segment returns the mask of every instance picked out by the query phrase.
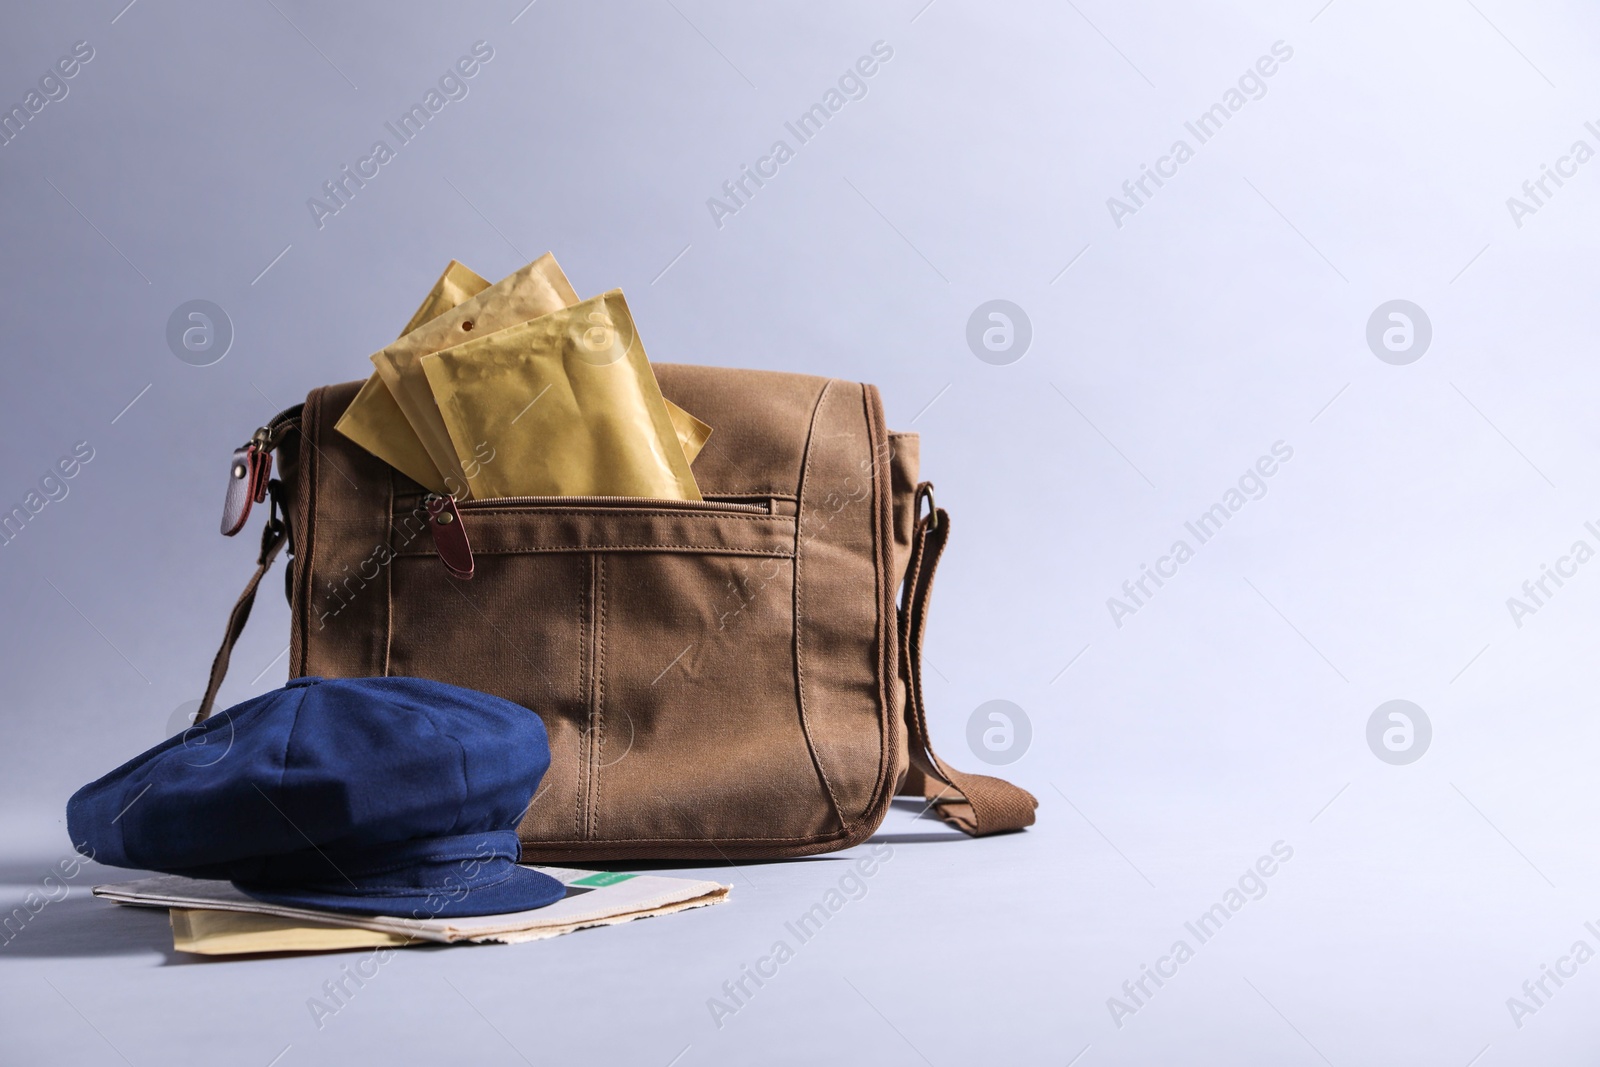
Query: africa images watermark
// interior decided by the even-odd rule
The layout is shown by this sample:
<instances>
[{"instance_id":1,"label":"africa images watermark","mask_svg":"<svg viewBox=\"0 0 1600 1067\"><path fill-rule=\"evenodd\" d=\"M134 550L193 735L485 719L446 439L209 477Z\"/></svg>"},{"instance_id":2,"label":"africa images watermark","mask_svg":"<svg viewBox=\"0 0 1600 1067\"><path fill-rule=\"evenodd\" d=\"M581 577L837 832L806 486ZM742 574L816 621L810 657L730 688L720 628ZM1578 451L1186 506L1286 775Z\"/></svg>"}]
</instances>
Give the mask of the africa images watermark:
<instances>
[{"instance_id":1,"label":"africa images watermark","mask_svg":"<svg viewBox=\"0 0 1600 1067\"><path fill-rule=\"evenodd\" d=\"M416 943L419 939L411 937L399 944L379 946L353 964L343 963L336 977L325 980L321 987L322 996L307 997L306 1006L317 1029L324 1029L328 1021L348 1007L358 993L379 974L380 968L395 958L396 950ZM457 862L458 877L452 875L427 890L422 903L412 909L408 918L420 922L435 919L447 905L465 899L471 892L482 868L498 859L493 849L487 842L481 842L474 855Z\"/></svg>"},{"instance_id":2,"label":"africa images watermark","mask_svg":"<svg viewBox=\"0 0 1600 1067\"><path fill-rule=\"evenodd\" d=\"M68 482L81 472L82 467L94 459L96 451L87 440L74 443L70 454L61 456L38 480L36 489L30 487L20 503L0 512L0 546L9 545L50 503L63 501L71 491Z\"/></svg>"},{"instance_id":3,"label":"africa images watermark","mask_svg":"<svg viewBox=\"0 0 1600 1067\"><path fill-rule=\"evenodd\" d=\"M1184 923L1185 930L1196 940L1194 947L1184 938L1177 939L1166 954L1156 959L1154 966L1141 964L1139 975L1122 983L1121 996L1107 997L1106 1006L1117 1029L1123 1028L1127 1017L1138 1014L1167 982L1177 976L1181 967L1194 958L1197 948L1211 941L1232 917L1243 909L1248 902L1262 899L1268 893L1268 881L1294 856L1294 849L1282 840L1272 843L1269 855L1261 855L1222 895L1220 900L1201 913L1195 920Z\"/></svg>"},{"instance_id":4,"label":"africa images watermark","mask_svg":"<svg viewBox=\"0 0 1600 1067\"><path fill-rule=\"evenodd\" d=\"M1565 185L1565 180L1576 177L1580 167L1596 156L1596 149L1586 140L1579 138L1573 142L1566 153L1556 159L1553 167L1549 164L1542 164L1539 176L1523 181L1520 196L1507 197L1506 206L1516 229L1522 229L1526 217L1534 215ZM1600 127L1592 120L1584 123L1584 130L1600 144Z\"/></svg>"},{"instance_id":5,"label":"africa images watermark","mask_svg":"<svg viewBox=\"0 0 1600 1067\"><path fill-rule=\"evenodd\" d=\"M81 872L86 861L93 859L93 850L85 843L81 852L76 852L57 861L41 878L38 887L29 889L22 902L0 918L0 948L8 945L50 904L65 899L70 893L69 882Z\"/></svg>"},{"instance_id":6,"label":"africa images watermark","mask_svg":"<svg viewBox=\"0 0 1600 1067\"><path fill-rule=\"evenodd\" d=\"M1523 1029L1527 1017L1534 1015L1547 1006L1550 999L1571 979L1577 976L1580 967L1596 956L1595 949L1585 940L1581 938L1574 942L1567 953L1557 958L1553 967L1541 962L1539 977L1523 981L1520 996L1507 997L1506 1006L1512 1021L1517 1029ZM1584 925L1586 932L1600 940L1600 929L1594 921L1586 921Z\"/></svg>"},{"instance_id":7,"label":"africa images watermark","mask_svg":"<svg viewBox=\"0 0 1600 1067\"><path fill-rule=\"evenodd\" d=\"M871 499L875 465L878 455L886 456L889 464L893 463L896 444L892 437L884 447L857 462L857 475L847 475L831 488L813 490L807 502L809 509L797 505L797 557L826 530L830 523L853 505ZM769 558L758 564L736 559L732 566L733 573L725 583L727 594L721 602L731 607L718 612L716 633L722 634L759 600L768 588L781 579L780 589L787 585L792 596L792 560L787 564L779 558Z\"/></svg>"},{"instance_id":8,"label":"africa images watermark","mask_svg":"<svg viewBox=\"0 0 1600 1067\"><path fill-rule=\"evenodd\" d=\"M744 1009L764 986L778 975L781 967L795 958L798 950L819 934L825 924L850 902L862 900L868 894L869 882L894 855L893 846L884 841L872 844L870 854L859 857L816 902L794 919L783 923L787 936L776 940L768 952L752 964L741 964L739 975L723 982L721 989L722 997L707 997L706 1006L718 1030L725 1026L726 1020Z\"/></svg>"},{"instance_id":9,"label":"africa images watermark","mask_svg":"<svg viewBox=\"0 0 1600 1067\"><path fill-rule=\"evenodd\" d=\"M495 55L494 49L482 39L471 45L470 54L460 57L452 67L438 78L436 87L430 86L419 103L414 103L395 120L383 124L396 141L393 146L384 138L374 142L366 155L359 158L353 168L348 164L342 165L337 176L322 185L324 199L314 196L305 201L317 230L324 229L327 219L346 208L359 190L380 173L380 168L396 158L398 151L418 136L429 121L440 113L448 103L465 99L470 91L469 83Z\"/></svg>"},{"instance_id":10,"label":"africa images watermark","mask_svg":"<svg viewBox=\"0 0 1600 1067\"><path fill-rule=\"evenodd\" d=\"M722 183L722 196L707 197L706 205L716 228L720 230L725 224L725 220L746 207L757 191L778 175L780 168L795 157L797 148L806 144L821 132L825 125L851 101L862 100L868 93L868 80L895 56L893 48L881 39L872 44L869 54L862 55L840 75L835 86L830 86L818 101L793 120L784 122L784 127L795 140L794 147L784 138L776 139L765 154L758 158L753 165L741 165L739 176Z\"/></svg>"},{"instance_id":11,"label":"africa images watermark","mask_svg":"<svg viewBox=\"0 0 1600 1067\"><path fill-rule=\"evenodd\" d=\"M378 975L381 967L395 957L398 946L384 945L375 948L352 964L342 962L337 976L324 981L321 988L322 997L308 997L306 1004L316 1028L320 1031L327 1025L327 1020L342 1012L366 984Z\"/></svg>"},{"instance_id":12,"label":"africa images watermark","mask_svg":"<svg viewBox=\"0 0 1600 1067\"><path fill-rule=\"evenodd\" d=\"M1268 490L1267 480L1294 456L1294 449L1281 439L1272 444L1269 454L1262 456L1238 478L1236 486L1229 487L1218 502L1213 504L1195 519L1185 523L1185 529L1195 542L1192 546L1186 538L1177 538L1166 554L1157 558L1153 568L1147 564L1141 564L1140 575L1122 583L1122 596L1107 597L1106 605L1116 628L1120 629L1127 617L1137 614L1169 580L1177 576L1181 566L1195 557L1198 548L1211 540L1233 516L1241 511L1248 502L1266 497Z\"/></svg>"},{"instance_id":13,"label":"africa images watermark","mask_svg":"<svg viewBox=\"0 0 1600 1067\"><path fill-rule=\"evenodd\" d=\"M1112 195L1105 203L1117 229L1124 227L1126 217L1137 214L1166 182L1178 175L1181 166L1194 158L1197 148L1212 139L1234 115L1241 111L1249 101L1262 99L1268 92L1267 80L1278 72L1282 63L1287 63L1294 54L1293 48L1279 39L1270 46L1270 54L1261 56L1223 93L1219 102L1213 104L1194 119L1183 124L1194 140L1194 146L1185 138L1175 140L1166 154L1157 158L1154 165L1142 164L1140 174L1122 184L1123 199Z\"/></svg>"},{"instance_id":14,"label":"africa images watermark","mask_svg":"<svg viewBox=\"0 0 1600 1067\"><path fill-rule=\"evenodd\" d=\"M37 81L37 88L28 90L20 103L0 111L0 147L5 147L18 137L29 123L35 120L50 103L63 101L70 92L69 82L95 57L95 50L86 40L74 42L70 54L61 56Z\"/></svg>"},{"instance_id":15,"label":"africa images watermark","mask_svg":"<svg viewBox=\"0 0 1600 1067\"><path fill-rule=\"evenodd\" d=\"M1539 575L1522 582L1521 596L1507 597L1506 606L1517 630L1523 628L1524 618L1535 614L1571 579L1577 576L1579 567L1595 557L1596 551L1587 540L1581 538L1574 541L1567 553L1556 558L1554 566L1541 562ZM1585 523L1584 530L1600 544L1600 529L1593 520Z\"/></svg>"},{"instance_id":16,"label":"africa images watermark","mask_svg":"<svg viewBox=\"0 0 1600 1067\"><path fill-rule=\"evenodd\" d=\"M326 628L328 619L335 617L354 602L359 593L378 578L397 556L397 549L410 545L432 521L428 511L426 498L421 498L406 514L390 524L393 535L388 541L376 543L367 556L358 562L353 574L349 564L341 564L342 580L328 579L321 607L314 606L319 631ZM480 441L474 451L474 458L464 463L463 472L469 480L477 476L482 467L493 461L497 453L487 441ZM447 490L453 495L464 495L460 481L452 474L446 474L444 479Z\"/></svg>"}]
</instances>

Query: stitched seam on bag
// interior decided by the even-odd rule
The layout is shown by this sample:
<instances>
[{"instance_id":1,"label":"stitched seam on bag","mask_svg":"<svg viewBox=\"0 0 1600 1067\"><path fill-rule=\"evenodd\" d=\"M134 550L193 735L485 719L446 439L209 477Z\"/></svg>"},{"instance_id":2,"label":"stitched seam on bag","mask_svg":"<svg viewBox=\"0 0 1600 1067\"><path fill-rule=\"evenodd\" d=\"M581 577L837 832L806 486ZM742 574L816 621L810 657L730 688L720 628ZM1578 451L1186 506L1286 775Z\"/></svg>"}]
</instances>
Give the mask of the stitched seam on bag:
<instances>
[{"instance_id":1,"label":"stitched seam on bag","mask_svg":"<svg viewBox=\"0 0 1600 1067\"><path fill-rule=\"evenodd\" d=\"M814 743L806 711L803 632L802 554L800 548L805 495L810 475L813 444L822 410L835 380L830 379L819 392L808 429L797 504L794 573L794 602L793 639L797 708L803 737L812 762L842 830L846 827L843 814Z\"/></svg>"},{"instance_id":2,"label":"stitched seam on bag","mask_svg":"<svg viewBox=\"0 0 1600 1067\"><path fill-rule=\"evenodd\" d=\"M586 673L580 730L582 739L581 756L581 775L578 806L578 835L581 840L590 840L589 822L593 773L593 703L595 695L598 642L598 619L600 607L597 584L598 556L590 554L587 592L588 612L586 623L589 633L588 652L584 667Z\"/></svg>"},{"instance_id":3,"label":"stitched seam on bag","mask_svg":"<svg viewBox=\"0 0 1600 1067\"><path fill-rule=\"evenodd\" d=\"M327 391L333 387L325 386L315 391L315 418L313 422L314 432L308 435L302 433L302 443L310 448L314 461L312 467L313 475L310 485L312 498L322 499L324 495L321 491L322 467L327 466L342 478L348 480L348 475L328 458L320 445ZM312 538L313 546L308 562L306 586L308 611L314 596L315 591L317 555L316 546L321 534L314 532ZM318 524L318 510L308 504L308 514L314 531ZM341 643L335 642L342 659L347 650ZM305 646L308 659L310 650L309 627ZM306 671L309 665L302 661L302 672ZM323 642L322 646L325 654L327 642ZM337 560L337 551L331 554ZM336 489L331 495L337 495Z\"/></svg>"},{"instance_id":4,"label":"stitched seam on bag","mask_svg":"<svg viewBox=\"0 0 1600 1067\"><path fill-rule=\"evenodd\" d=\"M603 607L600 588L602 559L598 554L590 554L590 626L591 630L584 724L585 748L585 768L581 836L585 841L593 838L593 815L596 731L595 726L595 704L598 694L601 641L601 622Z\"/></svg>"},{"instance_id":5,"label":"stitched seam on bag","mask_svg":"<svg viewBox=\"0 0 1600 1067\"><path fill-rule=\"evenodd\" d=\"M881 538L879 557L884 586L880 599L880 617L884 698L884 741L885 779L877 816L881 822L901 786L903 775L910 774L909 733L905 719L905 697L901 681L900 664L898 600L902 576L898 569L897 513L895 471L897 448L891 436L879 473L882 485L883 501L880 508ZM874 409L879 425L886 427L886 418L881 395L874 391ZM901 770L901 749L906 751L905 770ZM895 436L902 438L916 438L917 434L903 433Z\"/></svg>"},{"instance_id":6,"label":"stitched seam on bag","mask_svg":"<svg viewBox=\"0 0 1600 1067\"><path fill-rule=\"evenodd\" d=\"M581 742L577 810L577 835L580 841L589 840L588 819L589 793L593 767L592 752L593 739L592 726L592 711L595 681L594 665L597 634L595 628L598 606L595 581L595 556L591 553L586 556L587 567L585 596L586 608L585 625L587 642L583 668L585 673L579 722Z\"/></svg>"},{"instance_id":7,"label":"stitched seam on bag","mask_svg":"<svg viewBox=\"0 0 1600 1067\"><path fill-rule=\"evenodd\" d=\"M384 567L385 593L385 637L382 676L389 676L393 634L393 594L392 567L386 563ZM393 543L394 527L392 521L384 525L384 544L390 561L394 558ZM393 515L394 505L394 471L391 467L388 479L389 501L389 514Z\"/></svg>"},{"instance_id":8,"label":"stitched seam on bag","mask_svg":"<svg viewBox=\"0 0 1600 1067\"><path fill-rule=\"evenodd\" d=\"M794 516L669 509L648 510L627 508L606 508L572 509L537 505L521 506L494 506L474 504L464 510L469 514L528 515L571 517L595 517L597 512L606 516L645 517L709 519L768 523L793 521Z\"/></svg>"},{"instance_id":9,"label":"stitched seam on bag","mask_svg":"<svg viewBox=\"0 0 1600 1067\"><path fill-rule=\"evenodd\" d=\"M770 489L766 488L750 489L712 488L701 487L702 496L707 499L716 498L745 496L756 497L775 497L782 500L791 501L796 499L794 488L784 489Z\"/></svg>"},{"instance_id":10,"label":"stitched seam on bag","mask_svg":"<svg viewBox=\"0 0 1600 1067\"><path fill-rule=\"evenodd\" d=\"M776 843L800 846L834 841L849 838L850 832L842 830L804 836L785 835L769 837L709 838L614 838L598 839L591 842L554 842L535 840L524 844L524 862L530 862L527 854L590 853L621 845L651 845L691 852L697 855L714 855L720 847L761 847Z\"/></svg>"},{"instance_id":11,"label":"stitched seam on bag","mask_svg":"<svg viewBox=\"0 0 1600 1067\"><path fill-rule=\"evenodd\" d=\"M626 516L660 516L767 521L792 517L784 515L756 513L740 510L722 510L718 508L682 508L638 507L627 505L570 505L497 503L498 498L474 499L463 502L463 511L491 513L526 513L572 515L604 514ZM789 503L798 499L792 489L742 489L730 490L701 491L706 503L743 503L713 500L708 497L744 497L781 500ZM424 497L416 497L419 503Z\"/></svg>"},{"instance_id":12,"label":"stitched seam on bag","mask_svg":"<svg viewBox=\"0 0 1600 1067\"><path fill-rule=\"evenodd\" d=\"M624 544L598 544L536 545L502 549L474 548L474 556L515 555L545 553L593 553L623 551L675 551L755 556L787 559L793 557L794 551L786 548L764 549L751 549L712 545L687 545L676 542L666 543L643 543L631 542ZM401 556L424 557L437 554L427 548L412 552L400 553Z\"/></svg>"},{"instance_id":13,"label":"stitched seam on bag","mask_svg":"<svg viewBox=\"0 0 1600 1067\"><path fill-rule=\"evenodd\" d=\"M588 649L590 602L592 598L592 581L578 598L579 630L578 681L577 694L581 705L586 711L588 706L588 682L589 672ZM574 809L573 835L582 839L582 806L586 784L587 754L587 730L580 725L578 756L575 766Z\"/></svg>"},{"instance_id":14,"label":"stitched seam on bag","mask_svg":"<svg viewBox=\"0 0 1600 1067\"><path fill-rule=\"evenodd\" d=\"M861 389L864 420L866 424L875 506L872 510L872 559L876 602L874 638L877 655L879 722L879 768L873 791L862 811L862 821L869 821L874 810L885 810L896 785L892 778L897 753L893 725L894 708L890 690L898 681L897 665L887 635L890 631L889 617L893 614L893 589L890 574L893 565L892 504L893 483L889 465L893 435L883 427L881 402L874 387L864 384ZM885 447L881 455L878 446L878 432L884 430Z\"/></svg>"},{"instance_id":15,"label":"stitched seam on bag","mask_svg":"<svg viewBox=\"0 0 1600 1067\"><path fill-rule=\"evenodd\" d=\"M884 448L880 457L874 440L874 480L879 492L875 526L874 563L879 582L877 639L878 643L881 759L880 796L869 812L876 810L879 823L886 813L899 784L897 773L900 744L900 731L904 728L903 709L899 704L898 621L896 609L894 477L893 467L897 438L915 438L915 432L895 434L888 430L881 395L876 387L867 386L863 390L873 433L883 432Z\"/></svg>"},{"instance_id":16,"label":"stitched seam on bag","mask_svg":"<svg viewBox=\"0 0 1600 1067\"><path fill-rule=\"evenodd\" d=\"M593 839L598 833L598 813L601 801L603 786L601 771L603 764L604 734L605 654L606 572L604 555L595 556L598 580L597 616L594 671L596 692L593 716L594 741L592 747L593 766L591 772L592 797L589 812L589 836Z\"/></svg>"},{"instance_id":17,"label":"stitched seam on bag","mask_svg":"<svg viewBox=\"0 0 1600 1067\"><path fill-rule=\"evenodd\" d=\"M317 469L321 456L320 449L313 446L308 453L303 447L299 458L301 478L299 506L303 517L303 540L299 561L303 568L302 594L300 609L297 656L300 673L304 673L309 655L310 635L309 623L314 590L317 531L315 526L313 501L317 498ZM319 422L323 388L311 392L302 413L301 444L312 443Z\"/></svg>"}]
</instances>

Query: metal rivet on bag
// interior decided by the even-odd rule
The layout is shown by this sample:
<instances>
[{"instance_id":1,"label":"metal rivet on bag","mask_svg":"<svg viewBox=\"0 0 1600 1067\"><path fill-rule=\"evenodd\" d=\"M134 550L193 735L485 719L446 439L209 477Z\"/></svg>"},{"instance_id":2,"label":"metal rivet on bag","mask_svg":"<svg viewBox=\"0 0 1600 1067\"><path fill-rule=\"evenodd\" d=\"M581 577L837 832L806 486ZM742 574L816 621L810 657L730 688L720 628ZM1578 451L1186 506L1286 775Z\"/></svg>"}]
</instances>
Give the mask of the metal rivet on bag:
<instances>
[{"instance_id":1,"label":"metal rivet on bag","mask_svg":"<svg viewBox=\"0 0 1600 1067\"><path fill-rule=\"evenodd\" d=\"M236 463L232 469L232 476L237 479L243 479L247 474L247 467L242 463Z\"/></svg>"},{"instance_id":2,"label":"metal rivet on bag","mask_svg":"<svg viewBox=\"0 0 1600 1067\"><path fill-rule=\"evenodd\" d=\"M452 523L453 519L451 512L441 512L435 519L440 525Z\"/></svg>"}]
</instances>

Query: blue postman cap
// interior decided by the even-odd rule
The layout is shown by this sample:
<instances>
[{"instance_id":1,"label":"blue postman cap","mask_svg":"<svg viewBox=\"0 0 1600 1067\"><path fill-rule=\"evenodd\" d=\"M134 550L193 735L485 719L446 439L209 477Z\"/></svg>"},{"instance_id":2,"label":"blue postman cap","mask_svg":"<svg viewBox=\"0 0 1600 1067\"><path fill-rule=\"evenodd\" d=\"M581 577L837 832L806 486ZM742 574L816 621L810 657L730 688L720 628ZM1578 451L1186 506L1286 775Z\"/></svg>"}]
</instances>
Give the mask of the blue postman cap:
<instances>
[{"instance_id":1,"label":"blue postman cap","mask_svg":"<svg viewBox=\"0 0 1600 1067\"><path fill-rule=\"evenodd\" d=\"M67 806L68 831L80 850L102 863L204 878L231 879L242 892L271 903L363 914L431 918L508 913L544 906L565 896L561 882L516 864L521 848L515 831L551 759L540 716L510 701L472 690L421 679L395 677L335 680L306 677L230 708L132 760L74 794Z\"/></svg>"}]
</instances>

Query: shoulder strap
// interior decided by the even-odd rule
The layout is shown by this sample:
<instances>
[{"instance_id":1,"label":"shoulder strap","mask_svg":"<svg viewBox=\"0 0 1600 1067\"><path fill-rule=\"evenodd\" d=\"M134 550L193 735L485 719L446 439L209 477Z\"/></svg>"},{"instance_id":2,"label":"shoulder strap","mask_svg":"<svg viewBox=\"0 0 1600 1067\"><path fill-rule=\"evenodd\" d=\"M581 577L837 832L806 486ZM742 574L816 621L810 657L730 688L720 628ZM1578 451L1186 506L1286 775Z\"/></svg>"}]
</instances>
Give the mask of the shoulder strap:
<instances>
[{"instance_id":1,"label":"shoulder strap","mask_svg":"<svg viewBox=\"0 0 1600 1067\"><path fill-rule=\"evenodd\" d=\"M270 478L272 455L291 432L299 432L304 404L297 404L280 412L252 435L250 442L235 453L230 469L229 491L225 499L222 533L232 537L243 528L254 503L269 495L271 499L269 517L263 529L257 569L231 611L223 640L214 658L207 686L195 719L197 723L209 717L228 668L232 651L248 619L260 582L288 539L289 531L282 510L282 482ZM248 492L242 489L247 474L249 485ZM257 491L257 478L264 482Z\"/></svg>"},{"instance_id":2,"label":"shoulder strap","mask_svg":"<svg viewBox=\"0 0 1600 1067\"><path fill-rule=\"evenodd\" d=\"M1019 830L1034 823L1037 800L1031 793L1000 778L958 771L943 762L934 751L929 736L921 683L921 656L928 604L936 568L949 534L948 514L933 505L931 484L924 482L917 488L917 518L905 581L905 602L901 612L901 644L902 670L907 680L908 700L906 714L911 769L906 785L913 788L920 780L923 794L943 820L973 836ZM928 500L928 514L921 515L922 499Z\"/></svg>"},{"instance_id":3,"label":"shoulder strap","mask_svg":"<svg viewBox=\"0 0 1600 1067\"><path fill-rule=\"evenodd\" d=\"M256 570L231 610L223 640L214 658L206 690L195 718L197 724L210 716L218 692L228 669L233 648L247 622L261 581L288 539L288 528L279 512L278 484L275 480L270 485L272 504L270 516L262 531L261 549Z\"/></svg>"}]
</instances>

